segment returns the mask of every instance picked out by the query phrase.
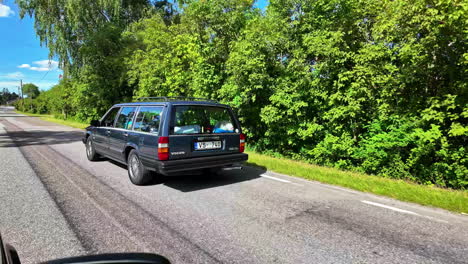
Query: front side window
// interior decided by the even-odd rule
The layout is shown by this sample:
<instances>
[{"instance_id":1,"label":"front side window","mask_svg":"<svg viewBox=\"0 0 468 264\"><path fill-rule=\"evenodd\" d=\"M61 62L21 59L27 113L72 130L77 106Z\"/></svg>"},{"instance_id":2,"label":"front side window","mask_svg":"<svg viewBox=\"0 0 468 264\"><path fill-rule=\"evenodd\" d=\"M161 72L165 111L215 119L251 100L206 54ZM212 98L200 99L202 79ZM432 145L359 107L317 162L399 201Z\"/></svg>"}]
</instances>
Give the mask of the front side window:
<instances>
[{"instance_id":1,"label":"front side window","mask_svg":"<svg viewBox=\"0 0 468 264\"><path fill-rule=\"evenodd\" d=\"M112 127L114 126L114 122L117 114L120 109L119 107L114 107L116 108L112 108L102 120L101 125L101 126L106 127Z\"/></svg>"},{"instance_id":2,"label":"front side window","mask_svg":"<svg viewBox=\"0 0 468 264\"><path fill-rule=\"evenodd\" d=\"M135 113L136 107L123 107L123 108L118 117L117 120L115 127L118 128L127 129L131 129L132 125L132 121Z\"/></svg>"},{"instance_id":3,"label":"front side window","mask_svg":"<svg viewBox=\"0 0 468 264\"><path fill-rule=\"evenodd\" d=\"M146 133L158 134L159 132L159 128L161 119L162 111L163 107L141 107L135 122L134 129L135 131L148 132Z\"/></svg>"},{"instance_id":4,"label":"front side window","mask_svg":"<svg viewBox=\"0 0 468 264\"><path fill-rule=\"evenodd\" d=\"M224 133L238 133L239 131L228 108L220 107L196 105L186 106L175 106L175 113L173 119L173 124L171 127L171 134L201 134Z\"/></svg>"}]
</instances>

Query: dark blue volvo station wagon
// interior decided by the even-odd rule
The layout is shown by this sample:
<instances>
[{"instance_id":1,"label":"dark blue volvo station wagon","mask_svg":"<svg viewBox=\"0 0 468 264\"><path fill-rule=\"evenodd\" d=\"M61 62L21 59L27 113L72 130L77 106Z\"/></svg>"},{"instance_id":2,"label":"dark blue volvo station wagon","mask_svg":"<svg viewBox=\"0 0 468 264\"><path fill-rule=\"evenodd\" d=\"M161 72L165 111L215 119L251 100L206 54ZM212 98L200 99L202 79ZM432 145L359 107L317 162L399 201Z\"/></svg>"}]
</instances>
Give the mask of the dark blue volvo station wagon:
<instances>
[{"instance_id":1,"label":"dark blue volvo station wagon","mask_svg":"<svg viewBox=\"0 0 468 264\"><path fill-rule=\"evenodd\" d=\"M159 175L173 175L202 170L213 171L224 169L239 168L238 163L248 160L248 155L244 153L245 139L238 121L230 107L207 99L180 97L140 97L139 102L116 104L99 120L93 120L88 128L82 142L86 144L86 153L89 160L93 161L103 156L127 165L129 177L132 183L139 185L144 185Z\"/></svg>"}]
</instances>

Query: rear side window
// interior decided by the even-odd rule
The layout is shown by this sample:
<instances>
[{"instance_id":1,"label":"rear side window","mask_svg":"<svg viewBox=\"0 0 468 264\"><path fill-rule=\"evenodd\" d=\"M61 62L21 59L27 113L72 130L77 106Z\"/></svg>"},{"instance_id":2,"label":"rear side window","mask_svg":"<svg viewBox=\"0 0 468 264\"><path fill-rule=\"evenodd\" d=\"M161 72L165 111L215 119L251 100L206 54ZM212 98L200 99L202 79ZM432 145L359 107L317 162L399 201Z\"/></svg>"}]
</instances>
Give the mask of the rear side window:
<instances>
[{"instance_id":1,"label":"rear side window","mask_svg":"<svg viewBox=\"0 0 468 264\"><path fill-rule=\"evenodd\" d=\"M138 131L150 133L157 134L159 133L160 120L161 122L162 107L141 107L136 119L134 127L134 131Z\"/></svg>"},{"instance_id":2,"label":"rear side window","mask_svg":"<svg viewBox=\"0 0 468 264\"><path fill-rule=\"evenodd\" d=\"M119 107L115 107L117 108L112 108L102 120L101 125L101 126L108 127L112 127L114 126L114 122L117 114L120 109Z\"/></svg>"},{"instance_id":3,"label":"rear side window","mask_svg":"<svg viewBox=\"0 0 468 264\"><path fill-rule=\"evenodd\" d=\"M131 129L132 125L133 118L135 113L136 107L123 107L117 119L117 121L115 127L118 128L127 129Z\"/></svg>"},{"instance_id":4,"label":"rear side window","mask_svg":"<svg viewBox=\"0 0 468 264\"><path fill-rule=\"evenodd\" d=\"M182 134L203 134L226 133L238 133L239 130L228 108L197 105L188 105L186 106L175 106L175 109L171 127L171 134L175 135Z\"/></svg>"}]
</instances>

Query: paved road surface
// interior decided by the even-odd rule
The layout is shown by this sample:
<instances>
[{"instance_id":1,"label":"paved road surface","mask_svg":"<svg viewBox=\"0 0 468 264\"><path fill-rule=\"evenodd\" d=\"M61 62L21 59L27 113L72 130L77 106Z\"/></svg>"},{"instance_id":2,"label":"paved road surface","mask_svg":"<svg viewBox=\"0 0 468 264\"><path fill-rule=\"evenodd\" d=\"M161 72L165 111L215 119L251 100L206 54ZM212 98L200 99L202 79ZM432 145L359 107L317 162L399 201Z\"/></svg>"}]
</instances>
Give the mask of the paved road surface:
<instances>
[{"instance_id":1,"label":"paved road surface","mask_svg":"<svg viewBox=\"0 0 468 264\"><path fill-rule=\"evenodd\" d=\"M221 175L182 176L167 178L164 183L140 187L129 183L125 167L109 161L89 162L86 157L79 130L16 114L11 109L0 108L0 228L6 240L16 246L24 263L33 263L47 259L74 255L113 252L139 251L158 253L166 256L174 263L468 263L468 217L439 210L406 203L346 189L303 180L250 168Z\"/></svg>"}]
</instances>

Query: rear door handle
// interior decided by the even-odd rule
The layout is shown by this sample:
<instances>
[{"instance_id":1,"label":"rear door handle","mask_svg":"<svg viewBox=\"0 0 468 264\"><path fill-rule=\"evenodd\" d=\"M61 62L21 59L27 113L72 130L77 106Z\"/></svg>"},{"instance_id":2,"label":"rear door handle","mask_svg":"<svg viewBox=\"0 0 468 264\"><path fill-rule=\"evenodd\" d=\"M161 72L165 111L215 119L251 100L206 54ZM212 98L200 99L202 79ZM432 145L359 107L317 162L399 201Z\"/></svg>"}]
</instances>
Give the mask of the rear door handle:
<instances>
[{"instance_id":1,"label":"rear door handle","mask_svg":"<svg viewBox=\"0 0 468 264\"><path fill-rule=\"evenodd\" d=\"M128 137L129 134L127 133L122 134L125 136L123 137Z\"/></svg>"},{"instance_id":2,"label":"rear door handle","mask_svg":"<svg viewBox=\"0 0 468 264\"><path fill-rule=\"evenodd\" d=\"M108 130L106 132L109 136L111 132L112 131Z\"/></svg>"}]
</instances>

